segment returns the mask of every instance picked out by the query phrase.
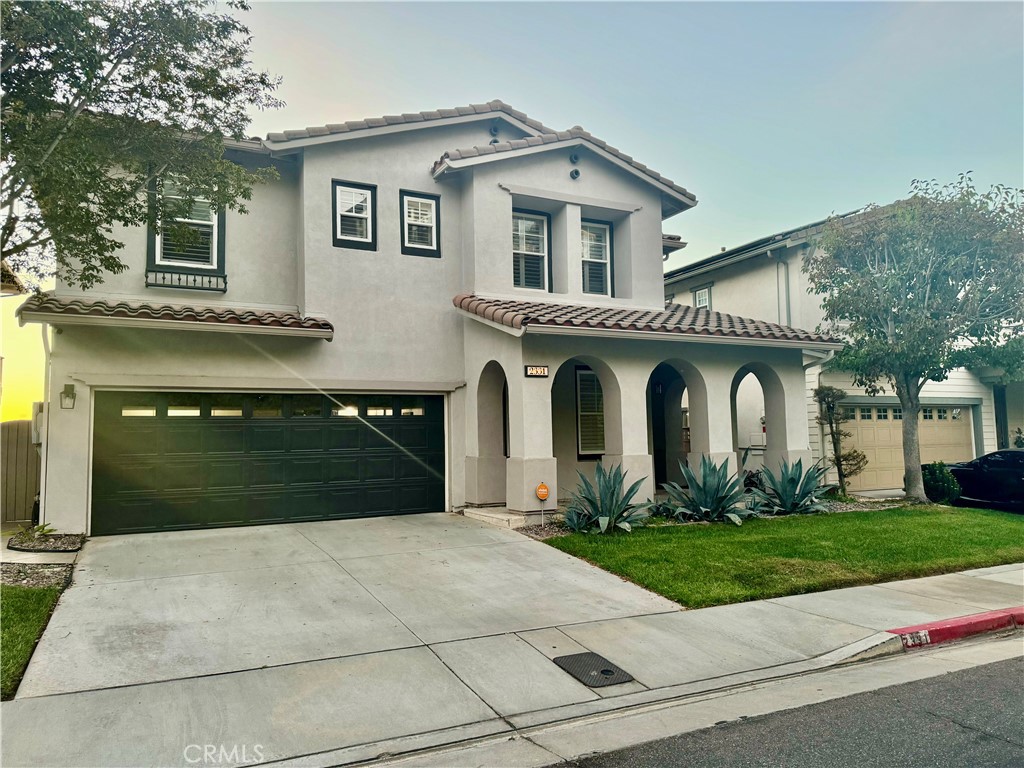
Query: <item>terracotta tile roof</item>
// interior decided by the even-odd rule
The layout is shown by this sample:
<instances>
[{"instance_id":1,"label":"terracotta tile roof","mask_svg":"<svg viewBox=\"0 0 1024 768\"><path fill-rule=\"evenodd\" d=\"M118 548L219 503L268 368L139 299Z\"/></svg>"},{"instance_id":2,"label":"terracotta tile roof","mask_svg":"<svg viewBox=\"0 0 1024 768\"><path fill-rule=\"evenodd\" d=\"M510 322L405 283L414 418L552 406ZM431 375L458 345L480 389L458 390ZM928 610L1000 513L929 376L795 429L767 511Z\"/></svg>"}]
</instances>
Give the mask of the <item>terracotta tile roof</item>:
<instances>
[{"instance_id":1,"label":"terracotta tile roof","mask_svg":"<svg viewBox=\"0 0 1024 768\"><path fill-rule=\"evenodd\" d=\"M156 323L166 323L170 329L176 324L200 324L214 326L228 326L216 330L231 330L236 328L241 332L274 332L299 336L307 335L331 340L335 327L326 319L302 316L297 313L252 309L176 305L56 296L51 293L38 293L28 298L17 311L21 323L41 320L40 316L46 316L48 321L65 317L70 322L80 318L91 318L126 321L126 325L144 323L151 326Z\"/></svg>"},{"instance_id":2,"label":"terracotta tile roof","mask_svg":"<svg viewBox=\"0 0 1024 768\"><path fill-rule=\"evenodd\" d=\"M449 160L453 161L515 151L554 143L586 141L629 165L655 181L692 200L696 205L696 197L683 187L675 183L618 149L591 134L580 126L575 126L565 131L548 131L538 136L461 149L456 149L445 152L434 164L432 171L436 174Z\"/></svg>"},{"instance_id":3,"label":"terracotta tile roof","mask_svg":"<svg viewBox=\"0 0 1024 768\"><path fill-rule=\"evenodd\" d=\"M459 294L452 301L456 307L490 321L515 329L539 326L572 329L591 329L707 337L736 338L805 344L842 346L842 342L823 335L776 324L680 305L661 311L639 310L616 307L564 304L481 298L471 294Z\"/></svg>"},{"instance_id":4,"label":"terracotta tile roof","mask_svg":"<svg viewBox=\"0 0 1024 768\"><path fill-rule=\"evenodd\" d=\"M379 117L322 126L274 133L268 133L267 140L273 142L283 142L384 127L389 126L432 121L471 115L494 113L502 113L512 117L541 133L551 133L552 129L529 117L524 113L499 100L493 100L486 103L429 111Z\"/></svg>"}]
</instances>

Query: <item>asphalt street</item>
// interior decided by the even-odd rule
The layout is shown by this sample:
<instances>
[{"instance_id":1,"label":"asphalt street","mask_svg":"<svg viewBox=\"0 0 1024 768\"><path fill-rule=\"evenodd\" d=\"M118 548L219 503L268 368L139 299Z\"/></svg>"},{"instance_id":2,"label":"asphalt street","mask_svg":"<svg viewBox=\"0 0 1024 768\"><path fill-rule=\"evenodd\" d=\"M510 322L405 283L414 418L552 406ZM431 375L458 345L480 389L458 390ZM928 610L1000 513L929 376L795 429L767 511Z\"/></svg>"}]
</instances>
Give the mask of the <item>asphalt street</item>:
<instances>
[{"instance_id":1,"label":"asphalt street","mask_svg":"<svg viewBox=\"0 0 1024 768\"><path fill-rule=\"evenodd\" d=\"M728 723L573 763L580 768L768 768L881 768L890 766L902 768L1021 768L1024 764L1024 657L752 719Z\"/></svg>"}]
</instances>

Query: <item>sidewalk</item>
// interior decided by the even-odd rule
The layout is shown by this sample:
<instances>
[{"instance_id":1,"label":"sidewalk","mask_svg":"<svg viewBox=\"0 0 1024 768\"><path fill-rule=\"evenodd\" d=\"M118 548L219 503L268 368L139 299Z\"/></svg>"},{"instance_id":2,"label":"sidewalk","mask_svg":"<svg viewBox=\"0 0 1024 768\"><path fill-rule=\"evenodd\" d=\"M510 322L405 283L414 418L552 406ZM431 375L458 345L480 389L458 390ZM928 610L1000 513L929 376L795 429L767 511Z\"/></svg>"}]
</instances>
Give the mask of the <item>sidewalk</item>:
<instances>
[{"instance_id":1,"label":"sidewalk","mask_svg":"<svg viewBox=\"0 0 1024 768\"><path fill-rule=\"evenodd\" d=\"M261 760L292 768L346 764L476 741L476 751L497 745L514 750L480 764L544 765L567 755L564 750L598 750L601 718L624 717L644 708L673 706L693 698L765 681L789 679L871 655L904 652L899 635L886 631L1019 606L1024 602L1024 563L953 574L705 609L610 619L228 674L57 695L21 698L3 704L3 765L190 765L189 745L217 745L219 766L252 763L257 744ZM600 654L636 678L633 683L589 689L547 660L585 650ZM545 727L578 744L547 750L518 737ZM481 757L470 752L458 758L420 754L413 763L458 765Z\"/></svg>"}]
</instances>

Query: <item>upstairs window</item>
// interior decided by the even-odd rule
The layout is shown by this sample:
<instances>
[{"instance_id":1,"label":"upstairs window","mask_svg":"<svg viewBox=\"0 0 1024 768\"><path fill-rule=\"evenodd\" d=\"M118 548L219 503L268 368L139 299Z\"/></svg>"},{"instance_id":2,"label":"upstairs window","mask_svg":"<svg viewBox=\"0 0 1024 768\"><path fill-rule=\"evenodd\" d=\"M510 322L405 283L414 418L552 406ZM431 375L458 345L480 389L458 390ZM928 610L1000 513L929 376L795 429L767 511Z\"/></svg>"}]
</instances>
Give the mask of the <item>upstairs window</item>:
<instances>
[{"instance_id":1,"label":"upstairs window","mask_svg":"<svg viewBox=\"0 0 1024 768\"><path fill-rule=\"evenodd\" d=\"M595 456L603 454L605 449L603 394L598 376L594 371L588 368L576 368L578 456Z\"/></svg>"},{"instance_id":2,"label":"upstairs window","mask_svg":"<svg viewBox=\"0 0 1024 768\"><path fill-rule=\"evenodd\" d=\"M513 212L513 274L515 287L539 290L548 290L548 268L549 250L548 219L545 215L520 212Z\"/></svg>"},{"instance_id":3,"label":"upstairs window","mask_svg":"<svg viewBox=\"0 0 1024 768\"><path fill-rule=\"evenodd\" d=\"M709 310L711 309L711 285L706 285L694 289L693 294L693 306L696 308L705 308Z\"/></svg>"},{"instance_id":4,"label":"upstairs window","mask_svg":"<svg viewBox=\"0 0 1024 768\"><path fill-rule=\"evenodd\" d=\"M195 198L183 217L175 218L165 224L156 238L156 265L212 270L218 268L218 217L207 199ZM170 181L164 181L162 191L163 198L171 204L184 198L179 188ZM180 225L184 225L186 232L182 234Z\"/></svg>"},{"instance_id":5,"label":"upstairs window","mask_svg":"<svg viewBox=\"0 0 1024 768\"><path fill-rule=\"evenodd\" d=\"M581 225L582 275L582 289L584 293L608 296L611 292L611 228L609 224L593 222L586 222Z\"/></svg>"},{"instance_id":6,"label":"upstairs window","mask_svg":"<svg viewBox=\"0 0 1024 768\"><path fill-rule=\"evenodd\" d=\"M400 190L401 234L402 254L440 258L440 231L439 216L440 198L436 196Z\"/></svg>"},{"instance_id":7,"label":"upstairs window","mask_svg":"<svg viewBox=\"0 0 1024 768\"><path fill-rule=\"evenodd\" d=\"M332 182L333 198L333 243L335 247L373 250L377 249L376 204L376 186L336 180Z\"/></svg>"}]
</instances>

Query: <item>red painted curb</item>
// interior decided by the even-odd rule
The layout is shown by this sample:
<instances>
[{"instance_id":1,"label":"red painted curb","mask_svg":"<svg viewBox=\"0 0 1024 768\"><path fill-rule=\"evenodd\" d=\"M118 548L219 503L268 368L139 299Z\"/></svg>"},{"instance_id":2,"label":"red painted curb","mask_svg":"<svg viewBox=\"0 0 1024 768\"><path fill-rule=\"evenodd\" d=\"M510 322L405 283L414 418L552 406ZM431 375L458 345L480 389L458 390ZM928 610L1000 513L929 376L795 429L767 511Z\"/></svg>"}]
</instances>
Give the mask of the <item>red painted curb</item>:
<instances>
[{"instance_id":1,"label":"red painted curb","mask_svg":"<svg viewBox=\"0 0 1024 768\"><path fill-rule=\"evenodd\" d=\"M912 648L943 643L986 632L1024 627L1024 606L987 612L888 630L888 632L901 636L904 648Z\"/></svg>"}]
</instances>

